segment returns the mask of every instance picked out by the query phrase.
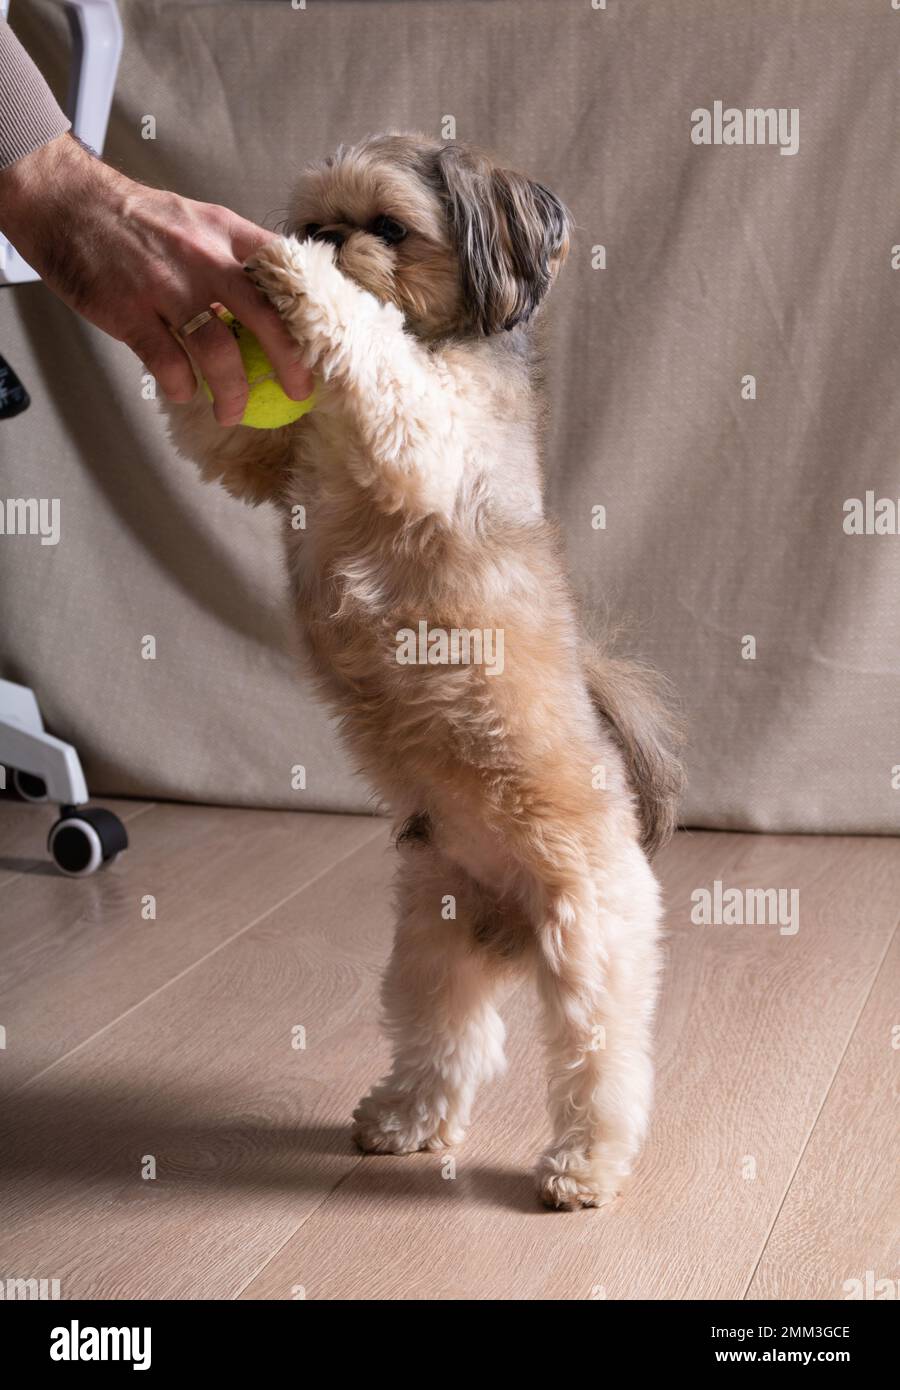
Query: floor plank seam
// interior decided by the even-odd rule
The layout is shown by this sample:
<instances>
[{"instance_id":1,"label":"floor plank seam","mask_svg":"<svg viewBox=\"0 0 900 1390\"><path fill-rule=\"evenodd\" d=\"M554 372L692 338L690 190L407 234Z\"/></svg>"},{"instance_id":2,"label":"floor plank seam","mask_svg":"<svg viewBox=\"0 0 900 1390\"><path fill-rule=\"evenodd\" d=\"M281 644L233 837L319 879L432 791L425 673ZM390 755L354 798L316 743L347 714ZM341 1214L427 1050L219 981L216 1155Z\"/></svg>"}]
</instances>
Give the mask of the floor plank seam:
<instances>
[{"instance_id":1,"label":"floor plank seam","mask_svg":"<svg viewBox=\"0 0 900 1390\"><path fill-rule=\"evenodd\" d=\"M740 1297L742 1301L746 1301L775 1228L779 1219L821 1116L831 1094L863 1015L874 992L879 977L892 946L900 924L900 919L888 935L884 951L873 972L869 988L851 1027L835 1068L788 1179L780 1202L765 1237L747 1283Z\"/></svg>"},{"instance_id":2,"label":"floor plank seam","mask_svg":"<svg viewBox=\"0 0 900 1390\"><path fill-rule=\"evenodd\" d=\"M266 1258L254 1273L237 1292L232 1301L238 1301L243 1294L262 1274L311 1219L321 1211L332 1199L344 1183L354 1175L366 1158L361 1153L353 1164L305 1215L285 1238Z\"/></svg>"},{"instance_id":3,"label":"floor plank seam","mask_svg":"<svg viewBox=\"0 0 900 1390\"><path fill-rule=\"evenodd\" d=\"M378 828L364 841L341 856L242 927L154 990L56 1059L9 1093L10 1098L21 1094L46 1076L65 1061L73 1057L179 981L279 910L298 895L303 893L341 864L363 850L383 832L383 824L379 823Z\"/></svg>"}]
</instances>

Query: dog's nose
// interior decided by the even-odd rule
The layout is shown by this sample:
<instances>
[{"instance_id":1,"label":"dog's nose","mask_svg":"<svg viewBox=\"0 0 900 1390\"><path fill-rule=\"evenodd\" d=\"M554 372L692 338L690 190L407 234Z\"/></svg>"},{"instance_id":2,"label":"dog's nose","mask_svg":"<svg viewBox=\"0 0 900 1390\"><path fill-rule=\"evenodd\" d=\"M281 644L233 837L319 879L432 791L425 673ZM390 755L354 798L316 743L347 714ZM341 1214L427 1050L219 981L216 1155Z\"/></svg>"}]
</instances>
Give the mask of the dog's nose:
<instances>
[{"instance_id":1,"label":"dog's nose","mask_svg":"<svg viewBox=\"0 0 900 1390\"><path fill-rule=\"evenodd\" d=\"M320 228L314 235L313 239L330 243L339 248L343 245L346 239L346 234L336 229Z\"/></svg>"}]
</instances>

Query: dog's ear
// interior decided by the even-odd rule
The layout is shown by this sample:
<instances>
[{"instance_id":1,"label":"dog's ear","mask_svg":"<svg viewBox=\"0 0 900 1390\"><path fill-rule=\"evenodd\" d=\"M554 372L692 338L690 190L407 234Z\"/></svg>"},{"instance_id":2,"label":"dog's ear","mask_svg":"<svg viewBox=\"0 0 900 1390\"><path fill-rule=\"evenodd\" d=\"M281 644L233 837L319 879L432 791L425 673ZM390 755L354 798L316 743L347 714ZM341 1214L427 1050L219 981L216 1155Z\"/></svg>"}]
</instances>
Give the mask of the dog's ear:
<instances>
[{"instance_id":1,"label":"dog's ear","mask_svg":"<svg viewBox=\"0 0 900 1390\"><path fill-rule=\"evenodd\" d=\"M448 145L437 154L437 173L452 236L459 259L465 303L476 329L487 335L509 329L529 319L549 288L568 251L570 215L558 198L544 186L514 172L499 168L459 146Z\"/></svg>"}]
</instances>

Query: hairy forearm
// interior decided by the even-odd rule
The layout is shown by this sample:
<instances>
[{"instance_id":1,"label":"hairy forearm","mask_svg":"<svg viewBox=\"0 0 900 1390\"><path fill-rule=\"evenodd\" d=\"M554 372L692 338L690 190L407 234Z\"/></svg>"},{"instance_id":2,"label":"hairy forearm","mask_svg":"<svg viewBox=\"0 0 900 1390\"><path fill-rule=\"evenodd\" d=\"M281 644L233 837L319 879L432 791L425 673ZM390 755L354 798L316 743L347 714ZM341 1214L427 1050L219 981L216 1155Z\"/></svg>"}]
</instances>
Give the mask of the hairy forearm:
<instances>
[{"instance_id":1,"label":"hairy forearm","mask_svg":"<svg viewBox=\"0 0 900 1390\"><path fill-rule=\"evenodd\" d=\"M87 151L73 136L66 134L51 141L0 171L0 230L61 298L78 310L90 299L108 244L107 228L123 215L129 181Z\"/></svg>"}]
</instances>

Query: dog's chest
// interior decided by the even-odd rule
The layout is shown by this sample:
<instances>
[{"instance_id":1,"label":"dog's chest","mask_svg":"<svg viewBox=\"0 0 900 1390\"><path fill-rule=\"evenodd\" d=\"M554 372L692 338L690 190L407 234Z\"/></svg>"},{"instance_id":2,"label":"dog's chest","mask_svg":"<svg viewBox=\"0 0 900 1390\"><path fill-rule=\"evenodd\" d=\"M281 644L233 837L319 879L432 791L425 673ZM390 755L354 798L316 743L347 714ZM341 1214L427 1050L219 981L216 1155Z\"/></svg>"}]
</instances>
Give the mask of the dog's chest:
<instances>
[{"instance_id":1,"label":"dog's chest","mask_svg":"<svg viewBox=\"0 0 900 1390\"><path fill-rule=\"evenodd\" d=\"M395 550L391 523L382 523L362 496L354 506L346 506L344 498L312 497L305 509L305 526L299 530L289 527L285 533L288 568L297 619L309 635L321 662L344 664L348 651L375 662L381 652L393 651L395 631L407 614L419 611L423 604L421 562L413 564Z\"/></svg>"}]
</instances>

